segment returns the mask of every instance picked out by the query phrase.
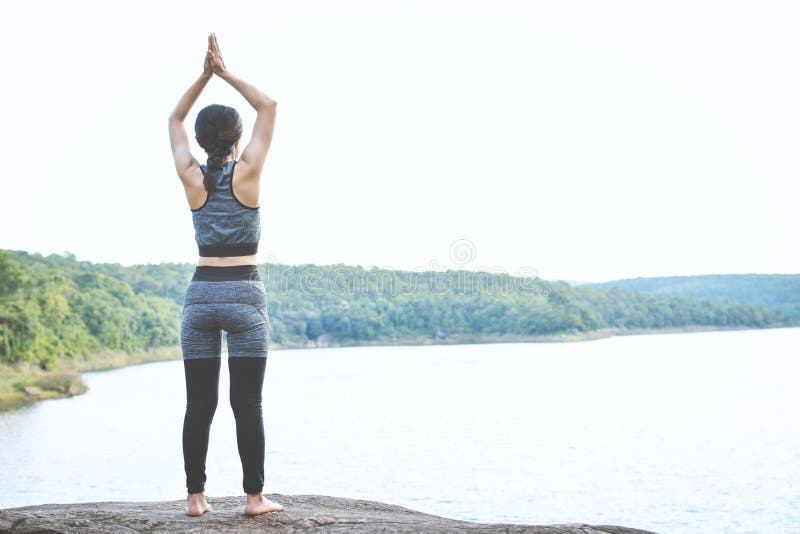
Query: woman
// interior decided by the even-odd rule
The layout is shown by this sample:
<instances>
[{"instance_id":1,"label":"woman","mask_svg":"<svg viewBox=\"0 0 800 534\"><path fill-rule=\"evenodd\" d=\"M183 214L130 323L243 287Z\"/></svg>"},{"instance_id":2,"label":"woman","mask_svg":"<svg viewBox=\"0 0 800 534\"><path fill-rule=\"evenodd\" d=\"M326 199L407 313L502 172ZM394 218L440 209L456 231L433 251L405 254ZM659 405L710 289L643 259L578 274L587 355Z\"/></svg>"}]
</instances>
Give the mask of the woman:
<instances>
[{"instance_id":1,"label":"woman","mask_svg":"<svg viewBox=\"0 0 800 534\"><path fill-rule=\"evenodd\" d=\"M276 114L276 102L256 88L230 73L224 65L215 34L210 34L203 73L183 96L169 118L169 134L176 170L183 184L193 219L199 252L198 264L187 290L181 325L181 339L187 396L182 439L188 497L188 516L200 516L212 509L205 500L205 466L211 422L217 406L219 376L221 364L221 330L227 331L230 400L236 422L237 443L243 471L243 488L247 496L244 514L254 515L283 510L282 505L265 498L262 492L264 481L265 441L261 402L269 333L265 287L257 271L257 251L260 234L259 191L260 174L271 142ZM196 140L208 155L207 165L202 165L192 156L183 121L212 75L217 75L237 90L257 112L252 138L238 157L242 123L236 109L212 104L199 112L195 125Z\"/></svg>"}]
</instances>

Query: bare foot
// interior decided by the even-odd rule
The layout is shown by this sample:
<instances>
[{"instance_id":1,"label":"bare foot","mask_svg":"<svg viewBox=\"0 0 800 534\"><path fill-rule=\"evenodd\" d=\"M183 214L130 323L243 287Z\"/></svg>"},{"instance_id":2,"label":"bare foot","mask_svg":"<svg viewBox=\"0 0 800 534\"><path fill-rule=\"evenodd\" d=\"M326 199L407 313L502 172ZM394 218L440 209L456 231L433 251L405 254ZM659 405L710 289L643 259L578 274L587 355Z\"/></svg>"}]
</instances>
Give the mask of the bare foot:
<instances>
[{"instance_id":1,"label":"bare foot","mask_svg":"<svg viewBox=\"0 0 800 534\"><path fill-rule=\"evenodd\" d=\"M194 517L202 516L203 514L212 510L212 508L206 501L204 493L195 493L193 494L188 494L188 509L186 515Z\"/></svg>"},{"instance_id":2,"label":"bare foot","mask_svg":"<svg viewBox=\"0 0 800 534\"><path fill-rule=\"evenodd\" d=\"M284 509L282 505L274 501L269 500L260 493L255 494L247 494L247 501L244 512L246 515L253 516L270 512L283 511Z\"/></svg>"}]
</instances>

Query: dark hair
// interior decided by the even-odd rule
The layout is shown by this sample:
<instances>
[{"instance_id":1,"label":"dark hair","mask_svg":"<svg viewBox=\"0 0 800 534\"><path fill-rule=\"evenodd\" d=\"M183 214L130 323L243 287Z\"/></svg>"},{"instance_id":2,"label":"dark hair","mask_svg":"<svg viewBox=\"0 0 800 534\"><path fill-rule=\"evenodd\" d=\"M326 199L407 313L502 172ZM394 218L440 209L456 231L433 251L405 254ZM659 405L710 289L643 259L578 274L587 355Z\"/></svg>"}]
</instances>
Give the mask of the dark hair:
<instances>
[{"instance_id":1,"label":"dark hair","mask_svg":"<svg viewBox=\"0 0 800 534\"><path fill-rule=\"evenodd\" d=\"M242 123L238 112L232 107L217 104L213 104L204 108L198 113L195 123L195 137L200 146L204 149L208 156L206 172L204 176L204 186L209 193L215 190L214 185L213 175L210 171L216 168L221 168L224 160L233 150L233 145L238 141L242 134Z\"/></svg>"}]
</instances>

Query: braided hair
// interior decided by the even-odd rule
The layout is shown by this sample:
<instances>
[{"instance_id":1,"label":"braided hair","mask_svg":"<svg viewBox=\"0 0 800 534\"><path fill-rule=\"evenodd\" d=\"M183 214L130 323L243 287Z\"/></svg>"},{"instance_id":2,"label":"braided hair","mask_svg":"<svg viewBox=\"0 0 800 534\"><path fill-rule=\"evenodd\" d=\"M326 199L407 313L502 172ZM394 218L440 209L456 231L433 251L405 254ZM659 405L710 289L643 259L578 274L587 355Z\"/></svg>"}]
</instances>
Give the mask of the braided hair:
<instances>
[{"instance_id":1,"label":"braided hair","mask_svg":"<svg viewBox=\"0 0 800 534\"><path fill-rule=\"evenodd\" d=\"M195 122L195 134L198 144L204 149L208 156L206 171L204 175L204 187L210 193L216 190L212 170L222 168L224 160L233 150L233 146L240 138L242 134L242 122L238 113L234 108L217 104L213 104L204 108L199 112Z\"/></svg>"}]
</instances>

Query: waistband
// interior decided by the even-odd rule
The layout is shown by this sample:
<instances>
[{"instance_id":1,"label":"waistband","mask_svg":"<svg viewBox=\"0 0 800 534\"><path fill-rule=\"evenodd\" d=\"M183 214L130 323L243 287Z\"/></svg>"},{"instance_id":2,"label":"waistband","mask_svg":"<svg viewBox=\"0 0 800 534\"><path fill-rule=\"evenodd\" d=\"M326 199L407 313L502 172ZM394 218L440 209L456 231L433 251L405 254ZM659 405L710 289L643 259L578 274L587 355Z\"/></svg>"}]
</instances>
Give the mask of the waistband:
<instances>
[{"instance_id":1,"label":"waistband","mask_svg":"<svg viewBox=\"0 0 800 534\"><path fill-rule=\"evenodd\" d=\"M254 243L247 243L235 245L198 245L199 256L204 257L219 257L242 256L255 255L258 251L258 242Z\"/></svg>"},{"instance_id":2,"label":"waistband","mask_svg":"<svg viewBox=\"0 0 800 534\"><path fill-rule=\"evenodd\" d=\"M235 266L197 266L191 281L210 281L261 280L257 265L239 265Z\"/></svg>"}]
</instances>

